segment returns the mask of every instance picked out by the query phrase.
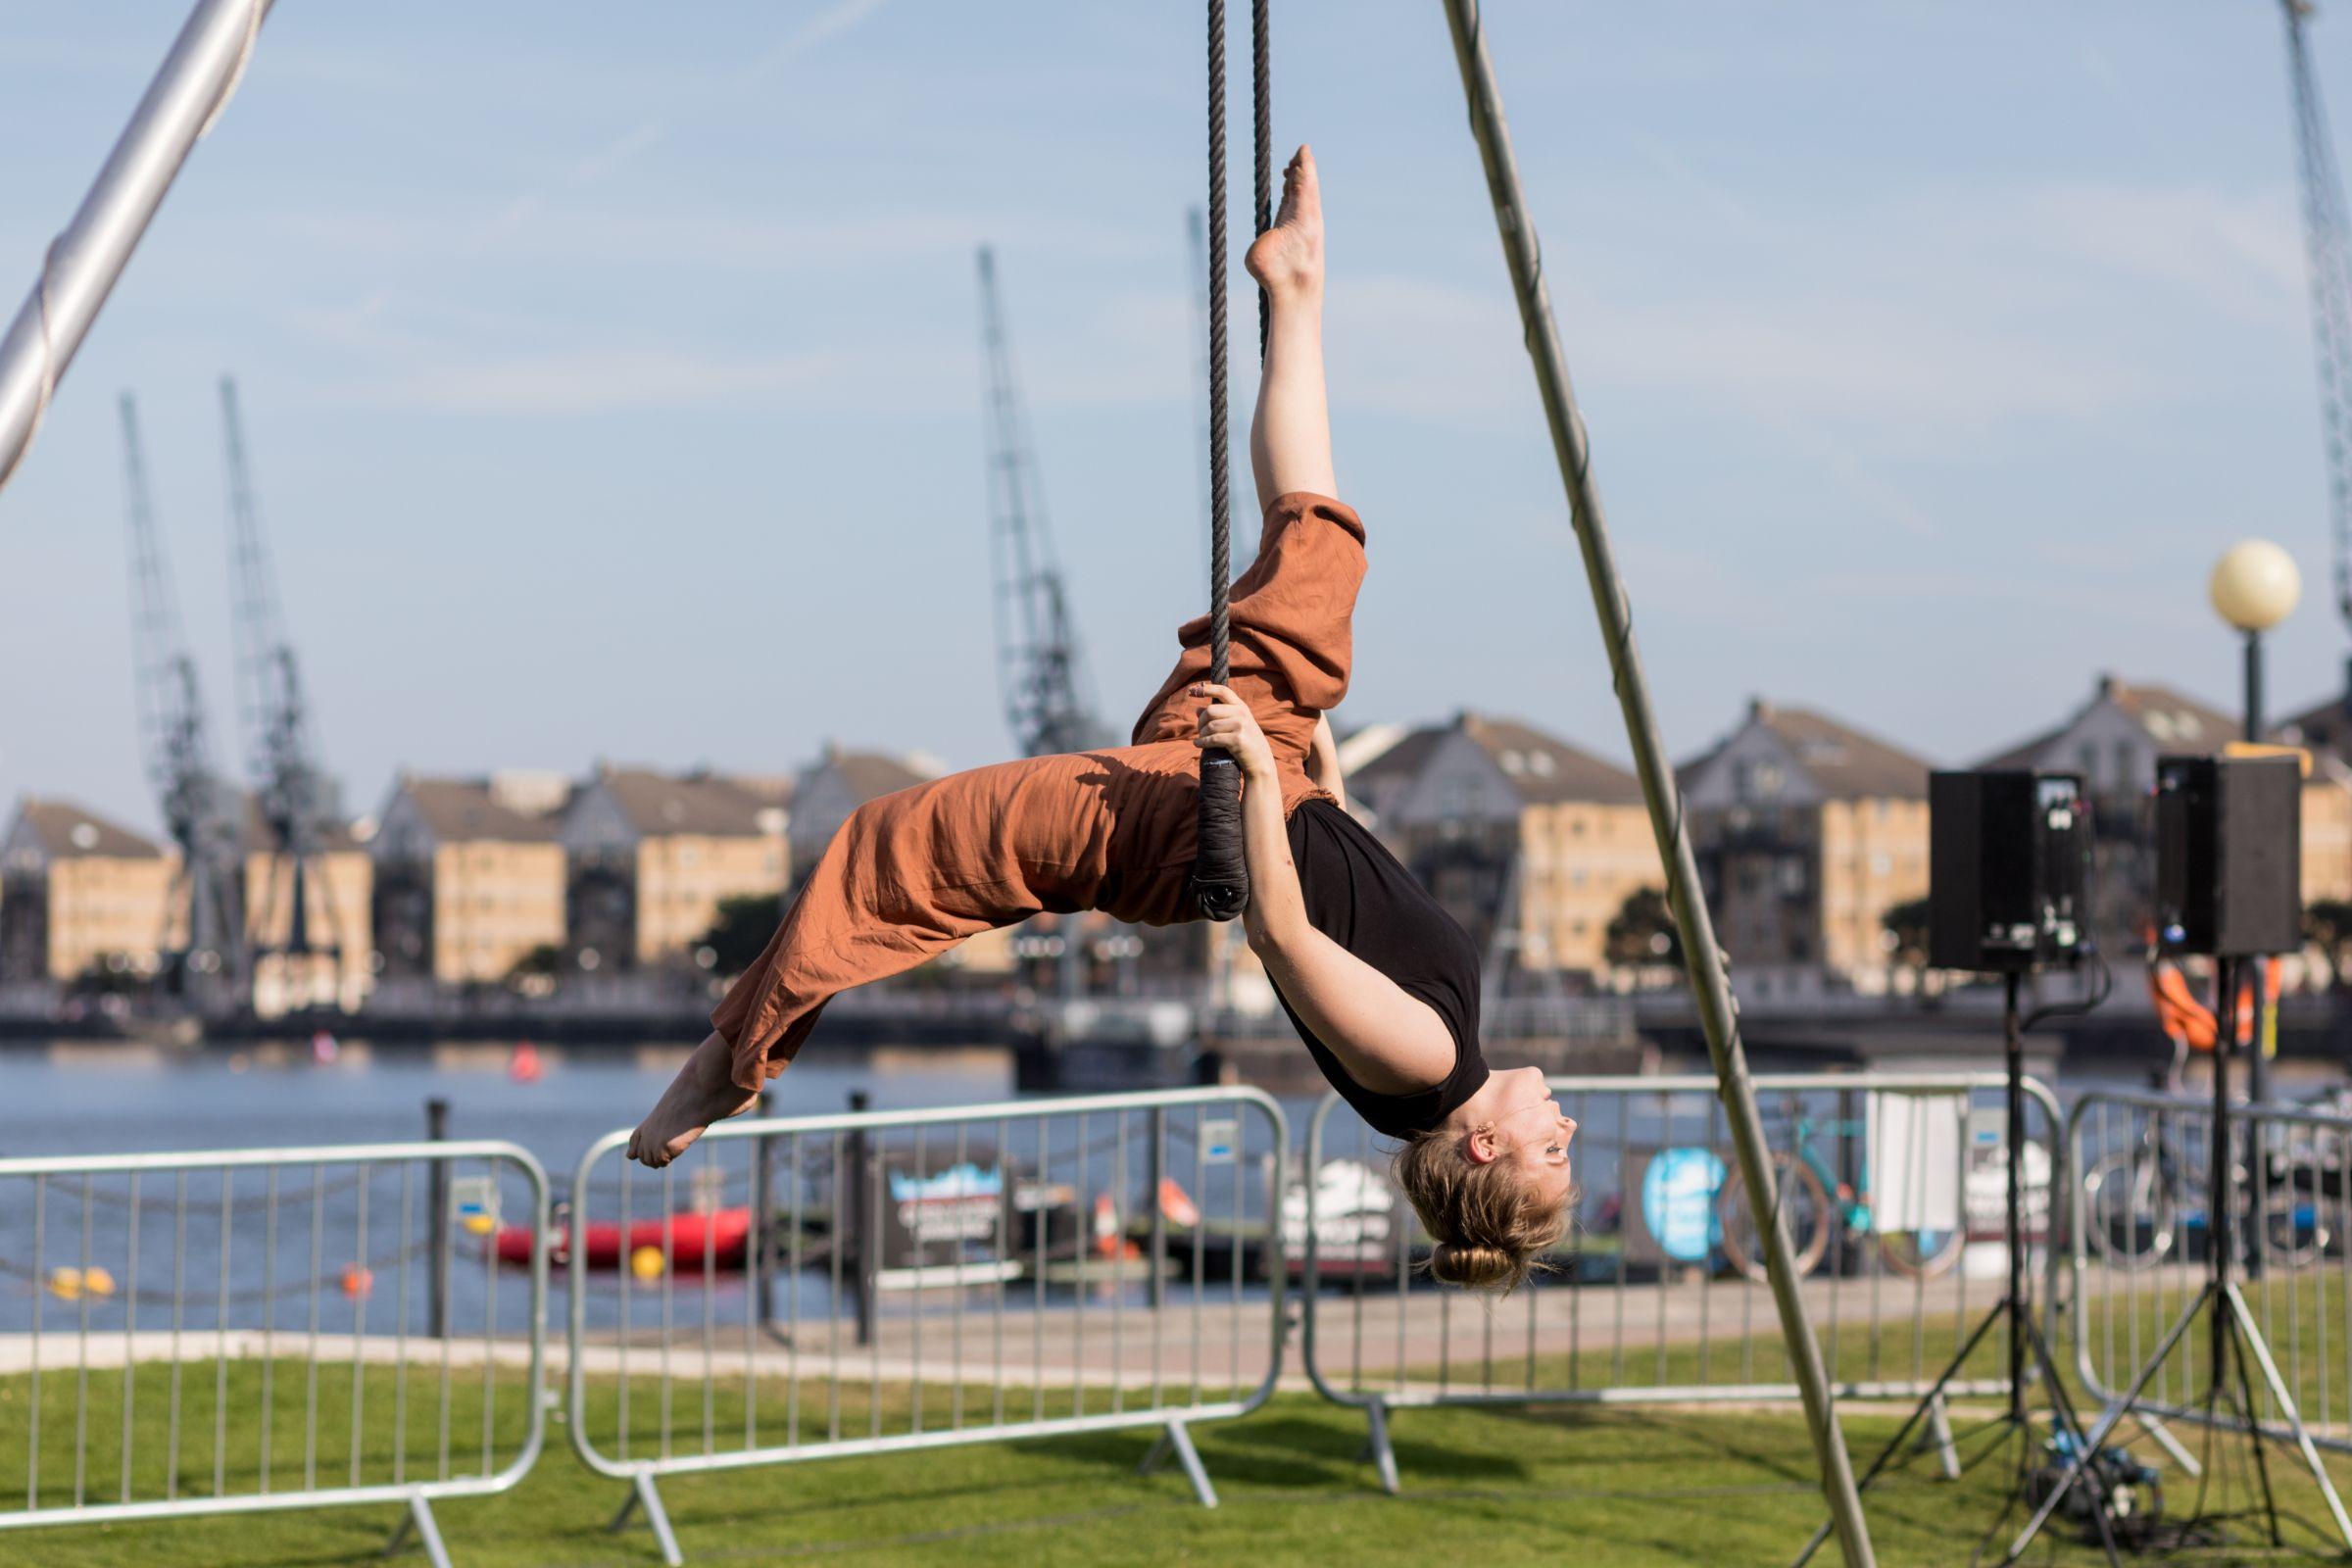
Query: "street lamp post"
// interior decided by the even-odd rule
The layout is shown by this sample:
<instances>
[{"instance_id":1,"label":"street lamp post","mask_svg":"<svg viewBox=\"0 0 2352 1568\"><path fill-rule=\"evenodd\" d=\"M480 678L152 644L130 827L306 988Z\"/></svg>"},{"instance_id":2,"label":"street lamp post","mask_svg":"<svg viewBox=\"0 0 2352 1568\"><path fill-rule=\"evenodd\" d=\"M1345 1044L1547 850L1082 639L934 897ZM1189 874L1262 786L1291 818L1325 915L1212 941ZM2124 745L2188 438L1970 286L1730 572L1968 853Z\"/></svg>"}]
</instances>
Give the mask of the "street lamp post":
<instances>
[{"instance_id":1,"label":"street lamp post","mask_svg":"<svg viewBox=\"0 0 2352 1568\"><path fill-rule=\"evenodd\" d=\"M2249 539L2231 546L2216 564L2209 582L2209 600L2223 619L2243 634L2244 740L2259 744L2264 734L2262 635L2293 612L2300 595L2300 574L2289 554L2273 542ZM2266 986L2259 982L2253 987L2250 1019L2253 1040L2247 1086L2249 1099L2257 1104L2268 1099ZM2265 971L2259 962L2255 973L2260 977Z\"/></svg>"}]
</instances>

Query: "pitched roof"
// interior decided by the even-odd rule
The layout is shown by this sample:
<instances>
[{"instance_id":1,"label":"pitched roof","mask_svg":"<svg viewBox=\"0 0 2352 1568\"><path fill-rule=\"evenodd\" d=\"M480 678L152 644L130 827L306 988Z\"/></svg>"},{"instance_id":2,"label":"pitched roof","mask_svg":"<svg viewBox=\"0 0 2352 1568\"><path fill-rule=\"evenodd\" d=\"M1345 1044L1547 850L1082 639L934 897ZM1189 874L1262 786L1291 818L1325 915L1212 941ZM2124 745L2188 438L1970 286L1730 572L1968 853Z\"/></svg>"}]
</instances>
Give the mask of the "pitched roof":
<instances>
[{"instance_id":1,"label":"pitched roof","mask_svg":"<svg viewBox=\"0 0 2352 1568\"><path fill-rule=\"evenodd\" d=\"M68 801L25 796L20 803L19 816L52 858L98 857L117 858L158 858L165 853L160 845L136 832Z\"/></svg>"},{"instance_id":2,"label":"pitched roof","mask_svg":"<svg viewBox=\"0 0 2352 1568\"><path fill-rule=\"evenodd\" d=\"M2102 677L2098 696L2111 702L2163 745L2179 751L2216 751L2240 736L2241 722L2207 705L2168 687L2154 684L2128 684L2112 677Z\"/></svg>"},{"instance_id":3,"label":"pitched roof","mask_svg":"<svg viewBox=\"0 0 2352 1568\"><path fill-rule=\"evenodd\" d=\"M499 802L486 779L436 778L406 775L399 786L435 838L444 842L553 842L558 834L552 817L519 812Z\"/></svg>"},{"instance_id":4,"label":"pitched roof","mask_svg":"<svg viewBox=\"0 0 2352 1568\"><path fill-rule=\"evenodd\" d=\"M1925 799L1932 765L1927 760L1812 710L1777 706L1757 697L1749 703L1748 722L1762 725L1789 751L1796 764L1830 799ZM1731 736L1707 753L1677 768L1678 776L1686 778L1721 752Z\"/></svg>"},{"instance_id":5,"label":"pitched roof","mask_svg":"<svg viewBox=\"0 0 2352 1568\"><path fill-rule=\"evenodd\" d=\"M277 844L277 836L263 814L262 798L258 791L244 790L237 792L238 819L241 825L241 844L248 854L266 852ZM318 853L344 853L359 849L360 842L351 825L337 818L328 822L321 833L318 849Z\"/></svg>"},{"instance_id":6,"label":"pitched roof","mask_svg":"<svg viewBox=\"0 0 2352 1568\"><path fill-rule=\"evenodd\" d=\"M1548 805L1572 801L1610 805L1638 805L1644 801L1638 776L1521 721L1464 712L1457 716L1455 725L1483 749L1528 805Z\"/></svg>"},{"instance_id":7,"label":"pitched roof","mask_svg":"<svg viewBox=\"0 0 2352 1568\"><path fill-rule=\"evenodd\" d=\"M2289 737L2315 749L2330 752L2340 757L2352 757L2352 713L2347 713L2347 699L2340 694L2328 697L2308 708L2288 715L2278 727L2277 734L2281 737Z\"/></svg>"},{"instance_id":8,"label":"pitched roof","mask_svg":"<svg viewBox=\"0 0 2352 1568\"><path fill-rule=\"evenodd\" d=\"M1430 725L1415 728L1396 739L1361 766L1351 770L1346 775L1350 794L1377 789L1385 783L1417 775L1447 731L1445 726Z\"/></svg>"},{"instance_id":9,"label":"pitched roof","mask_svg":"<svg viewBox=\"0 0 2352 1568\"><path fill-rule=\"evenodd\" d=\"M877 753L856 752L829 747L817 768L832 771L847 791L860 804L927 781L929 776L900 759Z\"/></svg>"},{"instance_id":10,"label":"pitched roof","mask_svg":"<svg viewBox=\"0 0 2352 1568\"><path fill-rule=\"evenodd\" d=\"M634 827L645 835L692 835L711 837L764 836L760 816L773 806L729 780L710 774L667 776L649 769L605 766L597 776Z\"/></svg>"},{"instance_id":11,"label":"pitched roof","mask_svg":"<svg viewBox=\"0 0 2352 1568\"><path fill-rule=\"evenodd\" d=\"M2110 674L2101 674L2091 698L2063 721L1976 763L1979 769L2024 768L2033 765L2036 758L2103 702L2111 705L2140 728L2164 751L2179 753L2214 752L2239 736L2240 723L2199 700L2158 683L2128 683Z\"/></svg>"}]
</instances>

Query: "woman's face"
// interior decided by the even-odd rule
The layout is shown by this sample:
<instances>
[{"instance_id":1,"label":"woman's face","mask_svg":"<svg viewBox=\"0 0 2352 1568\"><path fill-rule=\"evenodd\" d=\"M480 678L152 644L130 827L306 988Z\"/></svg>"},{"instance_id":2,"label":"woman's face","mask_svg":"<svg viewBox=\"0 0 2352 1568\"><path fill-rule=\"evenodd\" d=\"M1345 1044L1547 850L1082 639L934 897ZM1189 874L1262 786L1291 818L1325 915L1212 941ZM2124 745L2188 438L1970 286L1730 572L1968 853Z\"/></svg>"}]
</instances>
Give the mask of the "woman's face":
<instances>
[{"instance_id":1,"label":"woman's face","mask_svg":"<svg viewBox=\"0 0 2352 1568\"><path fill-rule=\"evenodd\" d=\"M1579 1125L1564 1114L1549 1090L1541 1068L1531 1066L1505 1070L1494 1075L1503 1081L1500 1102L1494 1122L1496 1143L1505 1157L1518 1163L1525 1177L1555 1205L1566 1203L1574 1184L1568 1150Z\"/></svg>"}]
</instances>

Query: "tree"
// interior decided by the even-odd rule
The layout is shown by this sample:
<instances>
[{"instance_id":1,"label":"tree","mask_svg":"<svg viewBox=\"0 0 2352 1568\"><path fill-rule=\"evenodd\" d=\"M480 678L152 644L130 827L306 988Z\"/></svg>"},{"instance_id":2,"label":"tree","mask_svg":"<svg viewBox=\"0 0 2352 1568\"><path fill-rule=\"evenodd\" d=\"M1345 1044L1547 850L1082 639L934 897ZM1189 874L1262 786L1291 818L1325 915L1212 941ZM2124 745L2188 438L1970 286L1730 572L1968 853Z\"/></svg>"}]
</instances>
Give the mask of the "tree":
<instances>
[{"instance_id":1,"label":"tree","mask_svg":"<svg viewBox=\"0 0 2352 1568\"><path fill-rule=\"evenodd\" d=\"M1629 895L1605 930L1605 955L1612 964L1630 966L1666 965L1680 967L1682 959L1679 931L1663 889L1642 886Z\"/></svg>"},{"instance_id":2,"label":"tree","mask_svg":"<svg viewBox=\"0 0 2352 1568\"><path fill-rule=\"evenodd\" d=\"M755 962L781 921L780 902L774 894L748 894L721 899L717 906L716 917L698 945L710 948L714 956L710 969L718 975L739 975Z\"/></svg>"},{"instance_id":3,"label":"tree","mask_svg":"<svg viewBox=\"0 0 2352 1568\"><path fill-rule=\"evenodd\" d=\"M514 962L507 977L510 982L535 977L554 976L561 967L561 949L555 944L540 944L528 950Z\"/></svg>"},{"instance_id":4,"label":"tree","mask_svg":"<svg viewBox=\"0 0 2352 1568\"><path fill-rule=\"evenodd\" d=\"M2347 982L2346 969L2352 958L2347 950L2352 948L2352 900L2320 900L2310 905L2304 912L2303 931L2307 942L2320 949L2328 961L2331 989L2343 989Z\"/></svg>"},{"instance_id":5,"label":"tree","mask_svg":"<svg viewBox=\"0 0 2352 1568\"><path fill-rule=\"evenodd\" d=\"M1889 961L1901 966L1923 968L1927 967L1930 939L1930 902L1923 898L1889 906L1882 915L1883 928L1892 939L1888 951Z\"/></svg>"}]
</instances>

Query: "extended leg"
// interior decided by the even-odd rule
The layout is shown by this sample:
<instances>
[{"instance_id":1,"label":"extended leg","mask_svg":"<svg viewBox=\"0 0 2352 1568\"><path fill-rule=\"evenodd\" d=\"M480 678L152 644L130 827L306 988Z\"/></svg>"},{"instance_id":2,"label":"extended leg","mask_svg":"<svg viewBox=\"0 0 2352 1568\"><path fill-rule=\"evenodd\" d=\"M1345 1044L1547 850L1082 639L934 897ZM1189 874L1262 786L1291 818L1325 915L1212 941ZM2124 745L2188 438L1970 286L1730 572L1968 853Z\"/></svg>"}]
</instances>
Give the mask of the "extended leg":
<instances>
[{"instance_id":1,"label":"extended leg","mask_svg":"<svg viewBox=\"0 0 2352 1568\"><path fill-rule=\"evenodd\" d=\"M1337 497L1321 343L1324 287L1323 224L1316 170L1310 150L1302 146L1285 171L1284 191L1275 225L1252 244L1246 259L1250 272L1266 290L1270 306L1268 339L1250 435L1251 464L1261 512L1279 496L1298 492Z\"/></svg>"}]
</instances>

